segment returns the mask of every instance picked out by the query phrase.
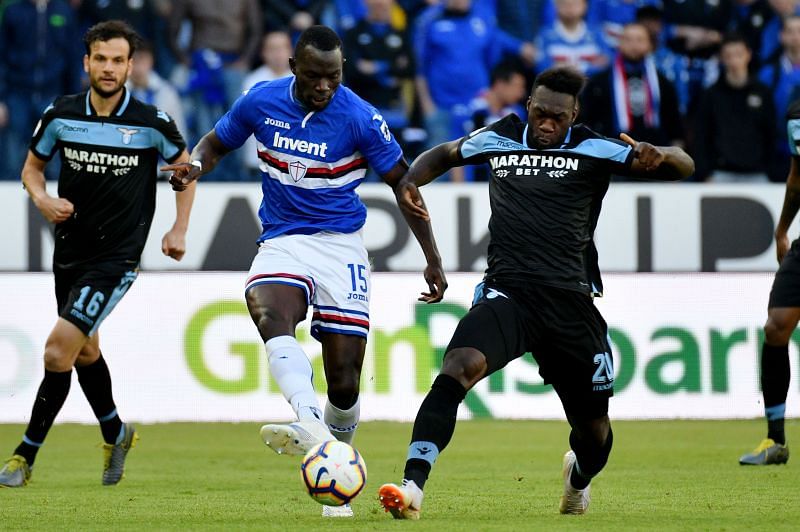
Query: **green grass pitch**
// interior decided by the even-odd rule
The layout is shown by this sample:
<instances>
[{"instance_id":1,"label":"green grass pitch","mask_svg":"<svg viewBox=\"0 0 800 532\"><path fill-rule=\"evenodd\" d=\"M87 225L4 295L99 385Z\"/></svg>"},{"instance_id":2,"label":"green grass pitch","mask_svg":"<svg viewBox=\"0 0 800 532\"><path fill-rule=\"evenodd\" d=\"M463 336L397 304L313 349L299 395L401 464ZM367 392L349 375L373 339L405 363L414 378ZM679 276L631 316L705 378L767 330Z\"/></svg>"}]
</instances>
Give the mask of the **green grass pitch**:
<instances>
[{"instance_id":1,"label":"green grass pitch","mask_svg":"<svg viewBox=\"0 0 800 532\"><path fill-rule=\"evenodd\" d=\"M256 424L197 424L183 423L140 426L141 441L128 457L126 478L116 487L100 486L102 457L97 426L55 425L40 454L31 484L23 489L0 489L0 530L372 530L456 531L487 530L799 530L800 522L800 454L785 466L741 467L737 457L757 444L766 428L763 420L614 422L615 444L608 467L593 481L593 501L586 516L560 516L557 509L561 488L560 468L568 431L566 422L480 420L459 423L453 441L439 459L428 484L421 522L396 522L377 505L376 492L381 482L399 482L411 428L409 424L372 422L361 425L356 442L367 463L369 480L363 494L354 501L355 519L322 519L319 506L304 493L300 478L298 457L276 456L261 443ZM22 425L0 425L0 452L10 454L22 432ZM790 419L787 424L788 443L800 442L800 423Z\"/></svg>"}]
</instances>

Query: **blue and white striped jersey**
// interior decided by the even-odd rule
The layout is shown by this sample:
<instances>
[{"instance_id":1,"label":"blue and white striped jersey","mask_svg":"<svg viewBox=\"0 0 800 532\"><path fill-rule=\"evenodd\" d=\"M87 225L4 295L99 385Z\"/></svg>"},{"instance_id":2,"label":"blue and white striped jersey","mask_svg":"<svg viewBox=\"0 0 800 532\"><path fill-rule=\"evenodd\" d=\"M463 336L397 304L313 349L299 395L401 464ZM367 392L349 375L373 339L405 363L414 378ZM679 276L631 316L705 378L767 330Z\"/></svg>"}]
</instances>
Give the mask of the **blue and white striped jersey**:
<instances>
[{"instance_id":1,"label":"blue and white striped jersey","mask_svg":"<svg viewBox=\"0 0 800 532\"><path fill-rule=\"evenodd\" d=\"M366 209L355 190L365 176L369 163L379 175L386 174L401 160L402 152L383 118L376 109L344 86L339 86L328 105L321 111L308 111L294 96L294 77L258 83L241 96L215 126L216 135L229 149L239 148L252 133L257 141L264 196L259 211L262 229L259 242L284 234L312 234L323 231L351 233L360 229L366 221Z\"/></svg>"}]
</instances>

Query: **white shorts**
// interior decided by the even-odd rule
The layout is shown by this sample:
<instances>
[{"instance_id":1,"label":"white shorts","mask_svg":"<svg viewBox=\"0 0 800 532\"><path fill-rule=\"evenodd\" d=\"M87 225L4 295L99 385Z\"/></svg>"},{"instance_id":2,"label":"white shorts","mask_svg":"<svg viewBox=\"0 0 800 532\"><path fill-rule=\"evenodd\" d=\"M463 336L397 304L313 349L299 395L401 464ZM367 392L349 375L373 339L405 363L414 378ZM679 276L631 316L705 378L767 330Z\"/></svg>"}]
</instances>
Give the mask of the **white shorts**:
<instances>
[{"instance_id":1,"label":"white shorts","mask_svg":"<svg viewBox=\"0 0 800 532\"><path fill-rule=\"evenodd\" d=\"M321 333L334 333L367 337L369 322L370 272L367 252L363 243L362 232L350 233L323 232L310 235L284 235L262 242L251 266L246 283L245 292L255 286L267 284L280 284L298 287L304 291L307 304L314 307L310 334L319 341Z\"/></svg>"}]
</instances>

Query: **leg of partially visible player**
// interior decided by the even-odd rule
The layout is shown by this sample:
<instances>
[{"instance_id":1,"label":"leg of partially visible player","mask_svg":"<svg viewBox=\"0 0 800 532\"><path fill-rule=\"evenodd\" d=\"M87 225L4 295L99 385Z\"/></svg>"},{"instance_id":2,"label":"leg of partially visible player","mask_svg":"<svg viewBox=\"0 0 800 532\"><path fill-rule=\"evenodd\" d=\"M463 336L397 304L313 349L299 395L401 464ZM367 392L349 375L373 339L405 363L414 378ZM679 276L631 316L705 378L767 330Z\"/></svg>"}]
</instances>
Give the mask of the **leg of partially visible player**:
<instances>
[{"instance_id":1,"label":"leg of partially visible player","mask_svg":"<svg viewBox=\"0 0 800 532\"><path fill-rule=\"evenodd\" d=\"M743 455L740 459L741 465L758 465L781 464L788 462L789 453L785 438L784 421L786 402L790 381L790 368L788 344L800 318L800 307L773 307L768 309L768 319L764 327L765 339L762 349L760 362L761 376L761 384L768 427L767 437L753 452Z\"/></svg>"},{"instance_id":2,"label":"leg of partially visible player","mask_svg":"<svg viewBox=\"0 0 800 532\"><path fill-rule=\"evenodd\" d=\"M307 295L301 288L282 284L256 284L246 291L246 300L250 314L265 344L270 372L284 396L292 407L299 421L291 424L270 424L262 426L261 435L267 445L279 454L301 455L318 442L333 439L325 425L313 385L313 370L308 358L295 337L295 330L298 323L305 319L308 302Z\"/></svg>"},{"instance_id":3,"label":"leg of partially visible player","mask_svg":"<svg viewBox=\"0 0 800 532\"><path fill-rule=\"evenodd\" d=\"M30 419L22 440L0 472L0 486L13 487L21 487L28 483L37 453L44 442L46 436L69 393L73 365L87 339L84 333L73 324L60 317L46 341L44 356L45 374L36 395Z\"/></svg>"}]
</instances>

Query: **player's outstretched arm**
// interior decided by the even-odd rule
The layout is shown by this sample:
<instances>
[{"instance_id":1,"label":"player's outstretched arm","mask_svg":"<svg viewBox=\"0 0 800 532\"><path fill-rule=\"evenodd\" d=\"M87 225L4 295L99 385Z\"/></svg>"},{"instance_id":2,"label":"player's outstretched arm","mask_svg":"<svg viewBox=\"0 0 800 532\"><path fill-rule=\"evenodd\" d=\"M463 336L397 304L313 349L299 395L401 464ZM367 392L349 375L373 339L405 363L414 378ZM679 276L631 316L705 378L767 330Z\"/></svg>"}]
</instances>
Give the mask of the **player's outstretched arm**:
<instances>
[{"instance_id":1,"label":"player's outstretched arm","mask_svg":"<svg viewBox=\"0 0 800 532\"><path fill-rule=\"evenodd\" d=\"M48 222L56 224L66 221L74 213L74 205L66 198L52 197L47 193L44 171L47 162L39 158L29 150L22 172L22 181L34 204Z\"/></svg>"},{"instance_id":2,"label":"player's outstretched arm","mask_svg":"<svg viewBox=\"0 0 800 532\"><path fill-rule=\"evenodd\" d=\"M429 289L428 293L423 291L418 299L427 303L434 303L442 300L447 284L446 278L442 267L441 260L423 198L414 184L406 182L406 192L410 194L409 199L424 215L400 208L409 227L422 248L427 264L423 274ZM403 159L386 174L382 176L383 180L393 188L398 205L400 205L399 186L407 174L408 167Z\"/></svg>"},{"instance_id":3,"label":"player's outstretched arm","mask_svg":"<svg viewBox=\"0 0 800 532\"><path fill-rule=\"evenodd\" d=\"M637 142L625 133L621 133L619 137L633 148L634 158L630 173L635 177L668 181L675 181L687 178L693 174L695 169L694 161L683 149L676 147L657 146L644 142Z\"/></svg>"},{"instance_id":4,"label":"player's outstretched arm","mask_svg":"<svg viewBox=\"0 0 800 532\"><path fill-rule=\"evenodd\" d=\"M175 191L183 191L192 182L196 180L202 175L209 173L218 163L221 158L231 151L222 142L217 136L213 129L203 136L194 148L190 157L190 162L175 163L162 167L160 171L172 171L169 181Z\"/></svg>"},{"instance_id":5,"label":"player's outstretched arm","mask_svg":"<svg viewBox=\"0 0 800 532\"><path fill-rule=\"evenodd\" d=\"M188 229L189 219L195 195L196 185L196 181L184 187L183 190L176 190L176 216L175 221L172 227L162 238L162 250L163 254L172 258L177 261L180 261L184 255L186 250L186 233ZM185 149L182 154L172 164L188 163L190 159L188 153Z\"/></svg>"},{"instance_id":6,"label":"player's outstretched arm","mask_svg":"<svg viewBox=\"0 0 800 532\"><path fill-rule=\"evenodd\" d=\"M776 248L778 263L780 264L788 251L790 246L790 240L788 236L788 230L800 207L800 169L797 157L791 157L790 169L787 178L784 200L780 217L774 233L776 244Z\"/></svg>"}]
</instances>

